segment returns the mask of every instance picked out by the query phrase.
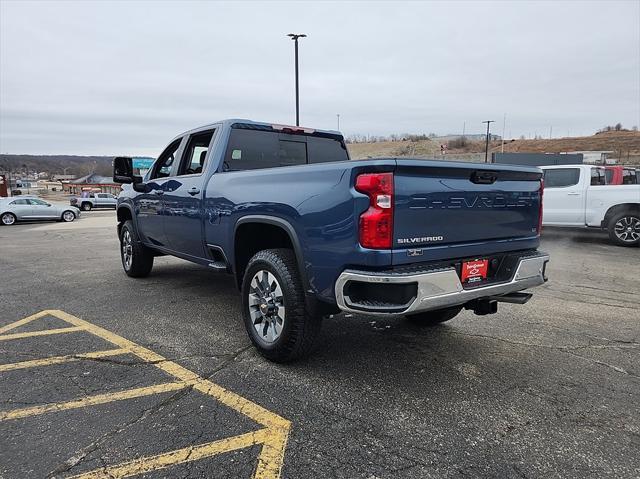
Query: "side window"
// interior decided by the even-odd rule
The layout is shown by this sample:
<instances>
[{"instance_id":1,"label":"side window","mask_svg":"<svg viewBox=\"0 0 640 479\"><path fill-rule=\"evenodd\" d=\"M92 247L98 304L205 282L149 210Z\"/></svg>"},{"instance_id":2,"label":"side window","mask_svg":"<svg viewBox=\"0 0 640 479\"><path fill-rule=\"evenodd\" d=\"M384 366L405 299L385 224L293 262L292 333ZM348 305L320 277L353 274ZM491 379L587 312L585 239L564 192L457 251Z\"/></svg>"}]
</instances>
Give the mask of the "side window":
<instances>
[{"instance_id":1,"label":"side window","mask_svg":"<svg viewBox=\"0 0 640 479\"><path fill-rule=\"evenodd\" d=\"M30 200L26 200L32 205L35 205L44 206L48 205L48 203L42 200L38 199L28 199Z\"/></svg>"},{"instance_id":2,"label":"side window","mask_svg":"<svg viewBox=\"0 0 640 479\"><path fill-rule=\"evenodd\" d=\"M170 176L176 157L177 152L181 143L181 139L178 139L170 144L160 156L154 166L152 174L150 175L150 179L162 178Z\"/></svg>"},{"instance_id":3,"label":"side window","mask_svg":"<svg viewBox=\"0 0 640 479\"><path fill-rule=\"evenodd\" d=\"M24 199L17 199L19 200L15 200L8 204L13 205L27 205L29 204L28 200Z\"/></svg>"},{"instance_id":4,"label":"side window","mask_svg":"<svg viewBox=\"0 0 640 479\"><path fill-rule=\"evenodd\" d=\"M623 170L623 177L622 184L636 184L636 175L634 170L630 170L627 169Z\"/></svg>"},{"instance_id":5,"label":"side window","mask_svg":"<svg viewBox=\"0 0 640 479\"><path fill-rule=\"evenodd\" d=\"M563 168L561 169L549 169L544 171L544 184L545 188L550 188L567 187L576 185L579 181L580 170L576 168Z\"/></svg>"},{"instance_id":6,"label":"side window","mask_svg":"<svg viewBox=\"0 0 640 479\"><path fill-rule=\"evenodd\" d=\"M604 172L600 169L596 168L592 168L591 171L591 185L594 186L600 185L604 185L606 184L606 180Z\"/></svg>"},{"instance_id":7,"label":"side window","mask_svg":"<svg viewBox=\"0 0 640 479\"><path fill-rule=\"evenodd\" d=\"M107 198L110 197L106 194L97 194L97 197L100 198Z\"/></svg>"},{"instance_id":8,"label":"side window","mask_svg":"<svg viewBox=\"0 0 640 479\"><path fill-rule=\"evenodd\" d=\"M214 129L209 131L197 133L191 136L184 152L178 175L201 174L203 171L208 150L214 133Z\"/></svg>"}]
</instances>

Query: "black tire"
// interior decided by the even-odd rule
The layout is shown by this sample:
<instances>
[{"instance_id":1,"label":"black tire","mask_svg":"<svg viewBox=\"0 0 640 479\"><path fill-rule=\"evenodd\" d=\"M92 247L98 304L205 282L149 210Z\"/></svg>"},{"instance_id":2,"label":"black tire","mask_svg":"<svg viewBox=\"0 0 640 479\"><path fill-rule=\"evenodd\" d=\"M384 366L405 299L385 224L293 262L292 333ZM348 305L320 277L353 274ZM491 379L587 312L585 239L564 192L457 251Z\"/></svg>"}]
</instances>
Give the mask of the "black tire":
<instances>
[{"instance_id":1,"label":"black tire","mask_svg":"<svg viewBox=\"0 0 640 479\"><path fill-rule=\"evenodd\" d=\"M152 269L154 260L153 252L141 244L141 243L131 220L127 220L121 227L120 236L120 252L123 268L126 274L131 277L139 278L148 276ZM129 258L128 254L132 255Z\"/></svg>"},{"instance_id":2,"label":"black tire","mask_svg":"<svg viewBox=\"0 0 640 479\"><path fill-rule=\"evenodd\" d=\"M616 245L630 247L640 245L640 212L629 211L625 211L619 213L612 217L607 228L608 230L610 240Z\"/></svg>"},{"instance_id":3,"label":"black tire","mask_svg":"<svg viewBox=\"0 0 640 479\"><path fill-rule=\"evenodd\" d=\"M84 211L90 211L92 208L92 204L88 202L83 202L81 205L81 209Z\"/></svg>"},{"instance_id":4,"label":"black tire","mask_svg":"<svg viewBox=\"0 0 640 479\"><path fill-rule=\"evenodd\" d=\"M417 325L428 327L437 325L450 320L459 314L463 307L462 305L448 308L407 315L406 319Z\"/></svg>"},{"instance_id":5,"label":"black tire","mask_svg":"<svg viewBox=\"0 0 640 479\"><path fill-rule=\"evenodd\" d=\"M245 270L241 287L243 316L247 332L253 344L264 357L271 361L282 363L291 361L308 355L320 330L322 318L311 314L306 308L304 290L293 251L286 249L270 249L257 252L250 260ZM266 302L258 307L254 299L260 295L252 284L260 271L269 273L276 280L266 287L266 298L275 283L276 287L272 292L274 298L278 286L281 293L279 301L270 302L275 311L270 313L271 319L261 313L262 307L266 307ZM270 342L266 336L267 326L263 330L261 325L274 320L274 314L276 319L282 319L279 336ZM283 318L278 318L281 313L277 305L281 308L284 306L285 314ZM256 328L261 329L263 334L259 333ZM255 324L252 314L256 317Z\"/></svg>"},{"instance_id":6,"label":"black tire","mask_svg":"<svg viewBox=\"0 0 640 479\"><path fill-rule=\"evenodd\" d=\"M0 217L0 224L4 226L8 226L15 225L17 220L17 216L10 212L6 212L1 214Z\"/></svg>"},{"instance_id":7,"label":"black tire","mask_svg":"<svg viewBox=\"0 0 640 479\"><path fill-rule=\"evenodd\" d=\"M76 214L71 210L64 210L60 218L61 221L66 222L73 222L76 218ZM69 212L72 215L68 215Z\"/></svg>"}]
</instances>

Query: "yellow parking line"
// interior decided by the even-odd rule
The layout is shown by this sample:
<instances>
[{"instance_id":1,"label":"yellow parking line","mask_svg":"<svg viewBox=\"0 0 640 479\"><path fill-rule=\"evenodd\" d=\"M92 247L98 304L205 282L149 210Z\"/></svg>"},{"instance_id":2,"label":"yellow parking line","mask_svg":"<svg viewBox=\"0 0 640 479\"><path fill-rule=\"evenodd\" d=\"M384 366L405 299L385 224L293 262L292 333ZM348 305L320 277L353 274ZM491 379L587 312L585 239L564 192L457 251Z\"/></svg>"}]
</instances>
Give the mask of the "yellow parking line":
<instances>
[{"instance_id":1,"label":"yellow parking line","mask_svg":"<svg viewBox=\"0 0 640 479\"><path fill-rule=\"evenodd\" d=\"M93 352L81 354L66 355L26 361L4 364L0 364L0 372L36 367L58 364L86 359L96 359L119 355L128 354L130 351L120 348Z\"/></svg>"},{"instance_id":2,"label":"yellow parking line","mask_svg":"<svg viewBox=\"0 0 640 479\"><path fill-rule=\"evenodd\" d=\"M84 330L117 346L121 349L134 355L178 379L178 382L89 397L63 403L39 406L0 413L0 421L19 418L56 411L83 407L180 389L191 386L196 390L211 397L226 406L262 425L265 429L207 444L183 449L132 461L116 466L99 469L77 477L123 477L151 470L165 468L171 465L250 446L262 444L254 479L279 479L286 446L291 426L291 422L249 400L214 383L146 348L91 323L59 310L47 310L5 327L6 331L25 323L27 319L31 320L50 315L72 324L73 328L65 328L63 332L74 330ZM25 337L39 335L30 333L3 336L4 338ZM42 333L56 334L53 329Z\"/></svg>"},{"instance_id":3,"label":"yellow parking line","mask_svg":"<svg viewBox=\"0 0 640 479\"><path fill-rule=\"evenodd\" d=\"M179 464L198 460L214 456L223 453L245 448L267 441L270 433L268 429L262 429L257 431L199 445L189 447L153 456L148 456L113 466L109 466L71 477L70 479L92 479L123 478L163 469Z\"/></svg>"},{"instance_id":4,"label":"yellow parking line","mask_svg":"<svg viewBox=\"0 0 640 479\"><path fill-rule=\"evenodd\" d=\"M22 333L4 334L0 335L0 341L4 341L31 337L51 335L79 331L83 330L84 328L77 326L72 327L60 328L45 330L26 332Z\"/></svg>"},{"instance_id":5,"label":"yellow parking line","mask_svg":"<svg viewBox=\"0 0 640 479\"><path fill-rule=\"evenodd\" d=\"M45 310L35 314L1 327L0 328L0 335L8 331L31 322L42 317L49 315L49 311Z\"/></svg>"},{"instance_id":6,"label":"yellow parking line","mask_svg":"<svg viewBox=\"0 0 640 479\"><path fill-rule=\"evenodd\" d=\"M90 396L65 402L49 404L25 408L2 412L0 412L0 421L18 419L47 413L79 408L107 403L114 401L130 399L140 397L167 392L179 390L191 385L190 383L179 381L174 382L103 394Z\"/></svg>"}]
</instances>

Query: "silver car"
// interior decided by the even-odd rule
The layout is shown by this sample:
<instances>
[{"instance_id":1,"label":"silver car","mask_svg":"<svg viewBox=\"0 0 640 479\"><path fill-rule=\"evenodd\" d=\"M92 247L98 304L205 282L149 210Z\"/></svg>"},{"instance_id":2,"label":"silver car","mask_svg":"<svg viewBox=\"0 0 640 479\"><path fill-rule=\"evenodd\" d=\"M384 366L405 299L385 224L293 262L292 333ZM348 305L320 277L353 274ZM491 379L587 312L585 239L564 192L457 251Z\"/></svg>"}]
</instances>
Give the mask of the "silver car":
<instances>
[{"instance_id":1,"label":"silver car","mask_svg":"<svg viewBox=\"0 0 640 479\"><path fill-rule=\"evenodd\" d=\"M12 225L19 221L52 220L71 222L75 220L80 214L80 210L72 206L60 206L49 203L41 199L33 197L11 197L7 198L0 198L0 224L5 225Z\"/></svg>"}]
</instances>

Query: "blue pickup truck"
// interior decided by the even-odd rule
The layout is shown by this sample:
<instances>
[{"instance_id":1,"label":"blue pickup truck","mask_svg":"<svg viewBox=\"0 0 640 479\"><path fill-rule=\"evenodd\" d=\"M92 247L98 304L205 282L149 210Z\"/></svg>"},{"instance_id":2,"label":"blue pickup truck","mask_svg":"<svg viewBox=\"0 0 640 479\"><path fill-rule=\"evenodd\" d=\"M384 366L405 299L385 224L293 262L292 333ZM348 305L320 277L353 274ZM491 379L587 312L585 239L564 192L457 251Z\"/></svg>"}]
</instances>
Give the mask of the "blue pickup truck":
<instances>
[{"instance_id":1,"label":"blue pickup truck","mask_svg":"<svg viewBox=\"0 0 640 479\"><path fill-rule=\"evenodd\" d=\"M322 317L342 311L366 315L402 315L419 324L434 325L454 318L464 307L481 315L497 312L497 302L524 303L532 296L522 290L545 283L548 255L537 250L541 225L543 185L541 170L529 167L394 158L351 160L340 132L237 120L226 120L183 133L173 139L144 176L137 175L130 157L114 158L114 181L125 184L118 200L117 215L122 263L127 276L144 278L151 272L155 256L169 254L232 276L241 292L244 323L252 342L264 357L282 363L308 354L319 331Z\"/></svg>"}]
</instances>

